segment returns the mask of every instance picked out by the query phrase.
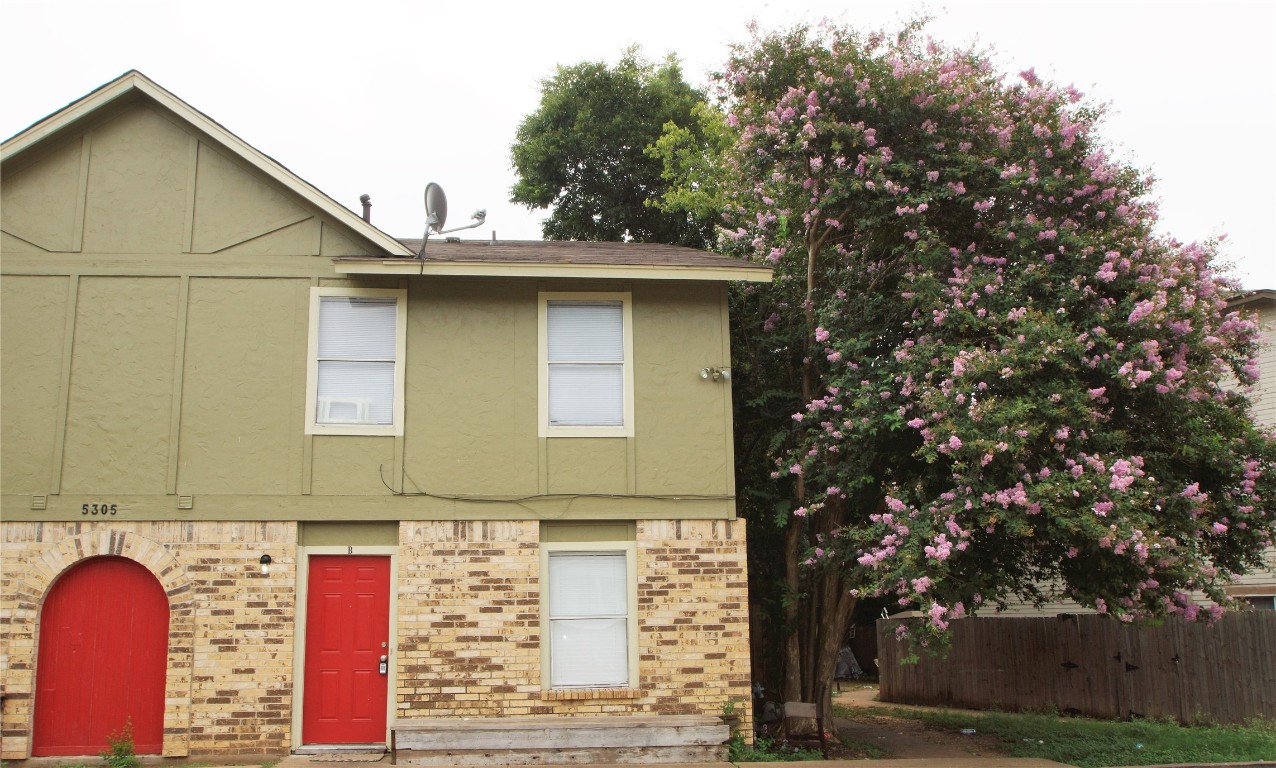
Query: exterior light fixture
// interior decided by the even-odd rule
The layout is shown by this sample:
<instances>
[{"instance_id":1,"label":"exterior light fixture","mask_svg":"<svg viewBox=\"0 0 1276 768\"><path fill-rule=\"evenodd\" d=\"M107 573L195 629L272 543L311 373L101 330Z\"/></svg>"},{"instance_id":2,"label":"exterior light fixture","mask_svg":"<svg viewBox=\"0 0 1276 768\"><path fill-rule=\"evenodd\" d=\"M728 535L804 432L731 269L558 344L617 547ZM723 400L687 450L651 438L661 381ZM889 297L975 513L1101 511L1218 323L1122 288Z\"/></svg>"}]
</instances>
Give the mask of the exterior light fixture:
<instances>
[{"instance_id":1,"label":"exterior light fixture","mask_svg":"<svg viewBox=\"0 0 1276 768\"><path fill-rule=\"evenodd\" d=\"M723 380L730 380L731 376L731 372L729 368L722 368L714 366L702 368L699 373L701 379L715 381Z\"/></svg>"},{"instance_id":2,"label":"exterior light fixture","mask_svg":"<svg viewBox=\"0 0 1276 768\"><path fill-rule=\"evenodd\" d=\"M269 573L269 567L272 562L272 557L268 554L264 554L260 557L261 573L264 575Z\"/></svg>"}]
</instances>

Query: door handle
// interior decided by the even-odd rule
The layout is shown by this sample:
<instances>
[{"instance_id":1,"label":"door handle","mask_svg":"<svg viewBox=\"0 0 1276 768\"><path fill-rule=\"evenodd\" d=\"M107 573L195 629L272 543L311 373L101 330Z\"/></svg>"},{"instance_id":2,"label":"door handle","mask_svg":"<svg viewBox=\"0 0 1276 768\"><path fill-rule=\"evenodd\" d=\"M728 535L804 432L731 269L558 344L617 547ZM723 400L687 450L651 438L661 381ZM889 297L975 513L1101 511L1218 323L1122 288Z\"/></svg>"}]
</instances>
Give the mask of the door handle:
<instances>
[{"instance_id":1,"label":"door handle","mask_svg":"<svg viewBox=\"0 0 1276 768\"><path fill-rule=\"evenodd\" d=\"M379 663L379 673L382 675L388 675L388 659L387 655L381 655Z\"/></svg>"}]
</instances>

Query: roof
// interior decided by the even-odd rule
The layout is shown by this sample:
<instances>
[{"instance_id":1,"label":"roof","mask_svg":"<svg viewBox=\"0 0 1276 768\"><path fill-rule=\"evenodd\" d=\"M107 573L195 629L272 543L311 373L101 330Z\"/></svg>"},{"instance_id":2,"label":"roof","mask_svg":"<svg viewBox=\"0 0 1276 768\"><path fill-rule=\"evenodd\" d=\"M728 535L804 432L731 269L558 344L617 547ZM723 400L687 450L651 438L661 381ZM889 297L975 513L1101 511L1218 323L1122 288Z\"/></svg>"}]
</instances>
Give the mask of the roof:
<instances>
[{"instance_id":1,"label":"roof","mask_svg":"<svg viewBox=\"0 0 1276 768\"><path fill-rule=\"evenodd\" d=\"M131 97L144 96L168 110L214 140L227 150L276 181L350 230L390 254L400 256L414 255L403 245L280 164L244 141L220 124L135 70L130 70L119 77L35 123L4 142L0 151L0 159L6 161L109 106Z\"/></svg>"},{"instance_id":2,"label":"roof","mask_svg":"<svg viewBox=\"0 0 1276 768\"><path fill-rule=\"evenodd\" d=\"M452 275L703 280L765 282L771 281L771 269L763 265L688 247L647 243L566 241L464 241L430 240L422 258L341 257L334 259L337 273L345 274ZM406 239L400 242L414 253L420 251L421 239Z\"/></svg>"},{"instance_id":3,"label":"roof","mask_svg":"<svg viewBox=\"0 0 1276 768\"><path fill-rule=\"evenodd\" d=\"M219 124L136 70L132 70L37 122L4 142L0 156L5 162L108 107L138 97L148 98L217 142L229 152L248 163L350 230L386 252L386 256L334 258L337 274L448 275L652 279L770 282L771 270L766 266L691 248L659 244L567 241L511 241L503 242L430 240L423 259L415 258L421 247L421 239L397 241Z\"/></svg>"},{"instance_id":4,"label":"roof","mask_svg":"<svg viewBox=\"0 0 1276 768\"><path fill-rule=\"evenodd\" d=\"M1259 289L1244 292L1235 296L1228 300L1228 308L1234 308L1239 306L1264 302L1269 302L1276 301L1276 289Z\"/></svg>"}]
</instances>

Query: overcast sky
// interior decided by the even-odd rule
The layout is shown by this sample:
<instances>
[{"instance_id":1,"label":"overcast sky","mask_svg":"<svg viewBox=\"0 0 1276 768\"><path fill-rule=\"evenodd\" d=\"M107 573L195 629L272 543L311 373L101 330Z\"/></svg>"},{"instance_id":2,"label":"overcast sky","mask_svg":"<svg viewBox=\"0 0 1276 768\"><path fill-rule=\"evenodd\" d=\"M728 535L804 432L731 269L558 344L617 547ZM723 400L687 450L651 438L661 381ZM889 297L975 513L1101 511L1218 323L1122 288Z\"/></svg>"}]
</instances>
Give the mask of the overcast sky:
<instances>
[{"instance_id":1,"label":"overcast sky","mask_svg":"<svg viewBox=\"0 0 1276 768\"><path fill-rule=\"evenodd\" d=\"M624 48L637 43L652 60L674 52L683 62L688 81L699 86L725 60L730 43L743 41L750 18L769 30L826 17L867 28L895 27L924 7L937 17L930 33L951 43L978 42L996 49L995 59L1007 73L1034 66L1041 76L1078 87L1112 106L1102 133L1118 155L1157 175L1163 230L1185 242L1227 233L1224 253L1247 288L1276 287L1276 2L990 2L963 0L936 3L793 0L650 0L622 3L558 1L520 2L217 0L139 1L0 0L0 132L5 138L130 69L137 69L354 211L363 192L373 196L373 223L395 237L420 237L423 227L422 190L432 180L447 190L450 227L464 225L475 208L488 209L487 225L465 236L539 240L542 213L511 205L509 150L518 122L538 104L540 82L558 65L596 59L615 63Z\"/></svg>"}]
</instances>

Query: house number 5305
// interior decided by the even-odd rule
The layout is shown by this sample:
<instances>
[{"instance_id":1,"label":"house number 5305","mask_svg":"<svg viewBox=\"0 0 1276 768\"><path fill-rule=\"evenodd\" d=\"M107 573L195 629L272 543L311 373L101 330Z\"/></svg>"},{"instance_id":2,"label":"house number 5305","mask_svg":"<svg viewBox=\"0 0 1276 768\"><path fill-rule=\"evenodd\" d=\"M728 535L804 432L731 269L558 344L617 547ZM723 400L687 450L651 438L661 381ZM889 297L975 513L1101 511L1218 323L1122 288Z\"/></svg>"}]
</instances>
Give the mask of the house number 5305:
<instances>
[{"instance_id":1,"label":"house number 5305","mask_svg":"<svg viewBox=\"0 0 1276 768\"><path fill-rule=\"evenodd\" d=\"M87 503L82 505L82 515L115 515L118 511L118 505L115 503Z\"/></svg>"}]
</instances>

